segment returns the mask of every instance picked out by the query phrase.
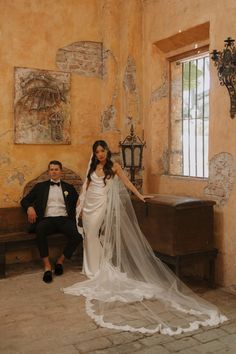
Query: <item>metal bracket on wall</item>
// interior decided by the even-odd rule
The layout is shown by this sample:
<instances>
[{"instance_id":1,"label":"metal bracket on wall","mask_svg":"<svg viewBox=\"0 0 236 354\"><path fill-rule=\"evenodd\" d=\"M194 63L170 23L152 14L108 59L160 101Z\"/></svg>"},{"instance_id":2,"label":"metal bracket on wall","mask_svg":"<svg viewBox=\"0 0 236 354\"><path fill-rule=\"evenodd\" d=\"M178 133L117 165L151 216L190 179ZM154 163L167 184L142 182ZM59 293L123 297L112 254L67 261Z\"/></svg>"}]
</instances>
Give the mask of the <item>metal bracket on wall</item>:
<instances>
[{"instance_id":1,"label":"metal bracket on wall","mask_svg":"<svg viewBox=\"0 0 236 354\"><path fill-rule=\"evenodd\" d=\"M225 41L224 49L222 51L218 51L214 49L211 54L212 55L211 59L215 62L214 63L217 68L220 85L224 86L225 85L228 91L230 98L230 114L231 118L234 118L236 111L236 49L234 45L235 40L230 37L228 37Z\"/></svg>"}]
</instances>

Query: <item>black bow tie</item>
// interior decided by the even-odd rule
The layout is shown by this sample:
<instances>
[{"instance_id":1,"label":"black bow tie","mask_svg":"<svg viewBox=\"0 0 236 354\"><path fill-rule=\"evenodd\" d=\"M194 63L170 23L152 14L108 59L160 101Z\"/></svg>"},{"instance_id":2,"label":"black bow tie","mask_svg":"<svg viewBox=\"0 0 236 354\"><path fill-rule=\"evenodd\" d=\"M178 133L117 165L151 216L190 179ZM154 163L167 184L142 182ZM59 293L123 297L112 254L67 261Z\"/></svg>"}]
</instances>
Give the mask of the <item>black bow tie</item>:
<instances>
[{"instance_id":1,"label":"black bow tie","mask_svg":"<svg viewBox=\"0 0 236 354\"><path fill-rule=\"evenodd\" d=\"M50 181L50 185L53 185L51 186L56 185L59 187L60 187L60 182L56 182Z\"/></svg>"}]
</instances>

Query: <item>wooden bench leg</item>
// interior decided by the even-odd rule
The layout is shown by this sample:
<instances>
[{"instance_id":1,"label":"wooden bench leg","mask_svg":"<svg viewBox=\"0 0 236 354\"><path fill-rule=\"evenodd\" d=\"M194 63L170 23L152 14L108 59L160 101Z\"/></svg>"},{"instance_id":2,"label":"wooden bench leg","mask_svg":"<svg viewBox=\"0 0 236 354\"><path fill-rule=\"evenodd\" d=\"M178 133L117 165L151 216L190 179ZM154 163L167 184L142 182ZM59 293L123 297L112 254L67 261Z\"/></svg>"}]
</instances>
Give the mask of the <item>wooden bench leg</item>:
<instances>
[{"instance_id":1,"label":"wooden bench leg","mask_svg":"<svg viewBox=\"0 0 236 354\"><path fill-rule=\"evenodd\" d=\"M6 251L6 247L5 243L0 243L0 278L5 278L6 274L5 272L6 268L5 263L6 265L6 260L5 255Z\"/></svg>"}]
</instances>

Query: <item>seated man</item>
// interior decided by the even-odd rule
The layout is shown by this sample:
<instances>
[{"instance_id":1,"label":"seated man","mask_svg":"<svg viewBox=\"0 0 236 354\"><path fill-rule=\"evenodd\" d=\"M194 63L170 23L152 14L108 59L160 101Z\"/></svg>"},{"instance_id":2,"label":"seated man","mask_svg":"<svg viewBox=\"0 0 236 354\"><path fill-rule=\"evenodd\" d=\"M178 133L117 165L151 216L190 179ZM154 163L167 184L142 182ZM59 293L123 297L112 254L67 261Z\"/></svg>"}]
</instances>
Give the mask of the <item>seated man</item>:
<instances>
[{"instance_id":1,"label":"seated man","mask_svg":"<svg viewBox=\"0 0 236 354\"><path fill-rule=\"evenodd\" d=\"M36 184L32 189L21 201L21 205L27 213L29 223L33 226L36 233L38 247L44 266L44 270L43 281L47 283L52 282L52 267L49 258L47 236L54 233L62 233L66 235L68 240L62 255L57 260L54 271L55 275L59 275L63 274L63 263L66 258L70 258L74 252L82 238L77 230L75 217L76 213L76 205L78 197L78 193L72 185L60 180L62 172L62 164L58 161L50 161L48 167L48 172L50 180Z\"/></svg>"}]
</instances>

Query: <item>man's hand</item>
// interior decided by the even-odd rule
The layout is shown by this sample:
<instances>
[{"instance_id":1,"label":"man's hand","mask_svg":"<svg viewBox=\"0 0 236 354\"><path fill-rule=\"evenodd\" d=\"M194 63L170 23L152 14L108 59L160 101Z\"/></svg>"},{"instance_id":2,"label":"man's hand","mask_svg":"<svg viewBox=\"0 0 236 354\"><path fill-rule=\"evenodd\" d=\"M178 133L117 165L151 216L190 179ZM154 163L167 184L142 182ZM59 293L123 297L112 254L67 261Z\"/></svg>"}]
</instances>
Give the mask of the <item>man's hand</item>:
<instances>
[{"instance_id":1,"label":"man's hand","mask_svg":"<svg viewBox=\"0 0 236 354\"><path fill-rule=\"evenodd\" d=\"M32 224L36 222L37 215L34 208L32 207L28 207L27 212L29 224L30 223Z\"/></svg>"}]
</instances>

